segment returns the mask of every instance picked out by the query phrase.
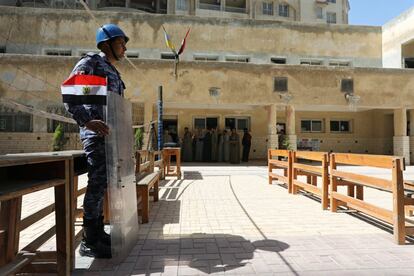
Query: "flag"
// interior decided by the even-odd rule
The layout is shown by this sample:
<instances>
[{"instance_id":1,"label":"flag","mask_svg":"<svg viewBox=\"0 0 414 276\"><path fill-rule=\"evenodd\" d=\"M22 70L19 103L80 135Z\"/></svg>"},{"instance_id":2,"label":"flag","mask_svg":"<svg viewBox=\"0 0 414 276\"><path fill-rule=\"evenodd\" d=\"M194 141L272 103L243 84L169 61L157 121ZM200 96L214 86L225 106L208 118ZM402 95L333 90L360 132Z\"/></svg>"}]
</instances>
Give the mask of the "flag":
<instances>
[{"instance_id":1,"label":"flag","mask_svg":"<svg viewBox=\"0 0 414 276\"><path fill-rule=\"evenodd\" d=\"M191 28L189 28L181 44L180 48L178 52L178 55L182 54L185 48L186 44L186 39L189 33Z\"/></svg>"},{"instance_id":2,"label":"flag","mask_svg":"<svg viewBox=\"0 0 414 276\"><path fill-rule=\"evenodd\" d=\"M175 55L176 55L176 51L174 46L169 35L167 33L164 27L165 26L162 26L164 33L165 40L166 46L172 50Z\"/></svg>"},{"instance_id":3,"label":"flag","mask_svg":"<svg viewBox=\"0 0 414 276\"><path fill-rule=\"evenodd\" d=\"M70 77L62 83L61 87L61 91L64 103L79 104L99 104L104 105L106 104L107 86L107 82L106 78L98 76L92 75L75 74Z\"/></svg>"}]
</instances>

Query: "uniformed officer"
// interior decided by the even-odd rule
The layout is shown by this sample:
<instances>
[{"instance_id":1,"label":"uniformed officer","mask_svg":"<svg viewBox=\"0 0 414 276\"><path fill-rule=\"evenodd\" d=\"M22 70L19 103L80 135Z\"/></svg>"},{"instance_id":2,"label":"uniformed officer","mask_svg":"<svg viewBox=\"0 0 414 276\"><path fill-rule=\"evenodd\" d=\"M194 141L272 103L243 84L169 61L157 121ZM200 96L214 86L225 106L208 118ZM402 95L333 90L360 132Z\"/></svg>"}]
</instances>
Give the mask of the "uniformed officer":
<instances>
[{"instance_id":1,"label":"uniformed officer","mask_svg":"<svg viewBox=\"0 0 414 276\"><path fill-rule=\"evenodd\" d=\"M103 217L103 201L105 190L107 186L105 148L104 137L109 134L109 129L104 120L102 105L81 105L65 104L66 108L72 115L80 127L80 136L87 159L88 167L88 183L84 201L84 222L83 226L84 232L80 248L80 255L100 258L111 258L110 237L104 230ZM95 75L107 78L107 87L108 93L118 93L123 97L125 86L118 71L113 64L117 61L123 58L126 50L126 44L129 39L122 30L116 24L106 24L98 29L96 35L96 40L97 48L101 51L99 54L91 53L86 54L76 65L71 74L82 74Z\"/></svg>"}]
</instances>

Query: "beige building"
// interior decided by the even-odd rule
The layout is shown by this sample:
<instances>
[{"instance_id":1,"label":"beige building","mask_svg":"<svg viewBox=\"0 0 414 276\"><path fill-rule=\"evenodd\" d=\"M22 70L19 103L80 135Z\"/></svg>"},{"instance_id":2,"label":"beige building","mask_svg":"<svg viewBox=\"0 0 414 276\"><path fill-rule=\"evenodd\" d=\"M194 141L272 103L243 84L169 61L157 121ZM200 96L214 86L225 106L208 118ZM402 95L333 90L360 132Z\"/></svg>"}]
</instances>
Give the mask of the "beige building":
<instances>
[{"instance_id":1,"label":"beige building","mask_svg":"<svg viewBox=\"0 0 414 276\"><path fill-rule=\"evenodd\" d=\"M126 95L134 104L134 124L141 124L156 119L156 90L159 84L164 86L165 124L177 130L180 137L185 126L193 131L197 128L217 127L221 129L235 127L240 131L246 126L251 132L253 137L252 158L265 158L267 148L277 148L280 133L284 131L287 140L294 149L403 155L409 163L411 153L410 143L414 135L409 130L414 122L413 71L405 69L383 69L385 28L318 24L294 22L272 22L261 20L199 18L195 17L170 15L154 15L124 12L94 12L99 22L113 22L119 24L132 39L128 44L128 53L137 70L124 61L119 67L127 86ZM85 51L94 50L94 37L96 23L83 11L2 7L0 11L0 33L9 35L0 37L0 47L7 53L0 56L0 98L32 106L38 109L56 113L61 112L59 85L65 79L78 58ZM20 113L3 107L0 111L0 153L48 149L53 129L53 122L41 117ZM188 27L192 28L185 53L180 63L177 76L173 75L173 62L164 43L162 23L172 36L175 43L180 41ZM414 33L408 29L406 36Z\"/></svg>"},{"instance_id":2,"label":"beige building","mask_svg":"<svg viewBox=\"0 0 414 276\"><path fill-rule=\"evenodd\" d=\"M169 14L205 17L236 18L269 20L286 21L294 21L318 23L343 24L348 24L348 13L350 8L348 0L126 0L87 0L86 2L92 10L107 10ZM48 1L28 0L17 0L18 5L29 7L34 7L65 8L72 9L83 8L78 0L52 0ZM0 0L0 5L16 5L16 0Z\"/></svg>"}]
</instances>

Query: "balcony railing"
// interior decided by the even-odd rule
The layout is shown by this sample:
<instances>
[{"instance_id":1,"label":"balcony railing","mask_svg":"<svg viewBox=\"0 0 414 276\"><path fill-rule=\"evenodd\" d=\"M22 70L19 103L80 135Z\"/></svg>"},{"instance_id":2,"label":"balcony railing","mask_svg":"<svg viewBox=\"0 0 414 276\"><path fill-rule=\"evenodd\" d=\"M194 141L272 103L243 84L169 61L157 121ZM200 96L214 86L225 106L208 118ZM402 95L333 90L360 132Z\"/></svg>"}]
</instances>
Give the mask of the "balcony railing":
<instances>
[{"instance_id":1,"label":"balcony railing","mask_svg":"<svg viewBox=\"0 0 414 276\"><path fill-rule=\"evenodd\" d=\"M198 8L201 9L213 10L220 11L221 6L220 5L216 5L203 3L199 3L199 4Z\"/></svg>"},{"instance_id":2,"label":"balcony railing","mask_svg":"<svg viewBox=\"0 0 414 276\"><path fill-rule=\"evenodd\" d=\"M241 13L246 13L246 8L235 7L227 6L226 5L225 10L226 12Z\"/></svg>"}]
</instances>

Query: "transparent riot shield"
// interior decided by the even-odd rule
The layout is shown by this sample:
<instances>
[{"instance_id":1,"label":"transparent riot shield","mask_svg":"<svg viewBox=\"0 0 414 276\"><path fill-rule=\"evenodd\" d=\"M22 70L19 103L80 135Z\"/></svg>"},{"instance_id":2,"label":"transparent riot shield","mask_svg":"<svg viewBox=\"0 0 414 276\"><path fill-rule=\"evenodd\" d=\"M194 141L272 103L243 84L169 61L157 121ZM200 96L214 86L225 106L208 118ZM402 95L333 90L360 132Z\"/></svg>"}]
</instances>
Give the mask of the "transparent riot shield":
<instances>
[{"instance_id":1,"label":"transparent riot shield","mask_svg":"<svg viewBox=\"0 0 414 276\"><path fill-rule=\"evenodd\" d=\"M108 183L111 232L112 257L114 262L120 262L128 255L137 242L138 236L138 225L134 159L133 150L132 111L131 103L115 93L109 92L107 98L106 119L111 132L106 138L106 156Z\"/></svg>"}]
</instances>

